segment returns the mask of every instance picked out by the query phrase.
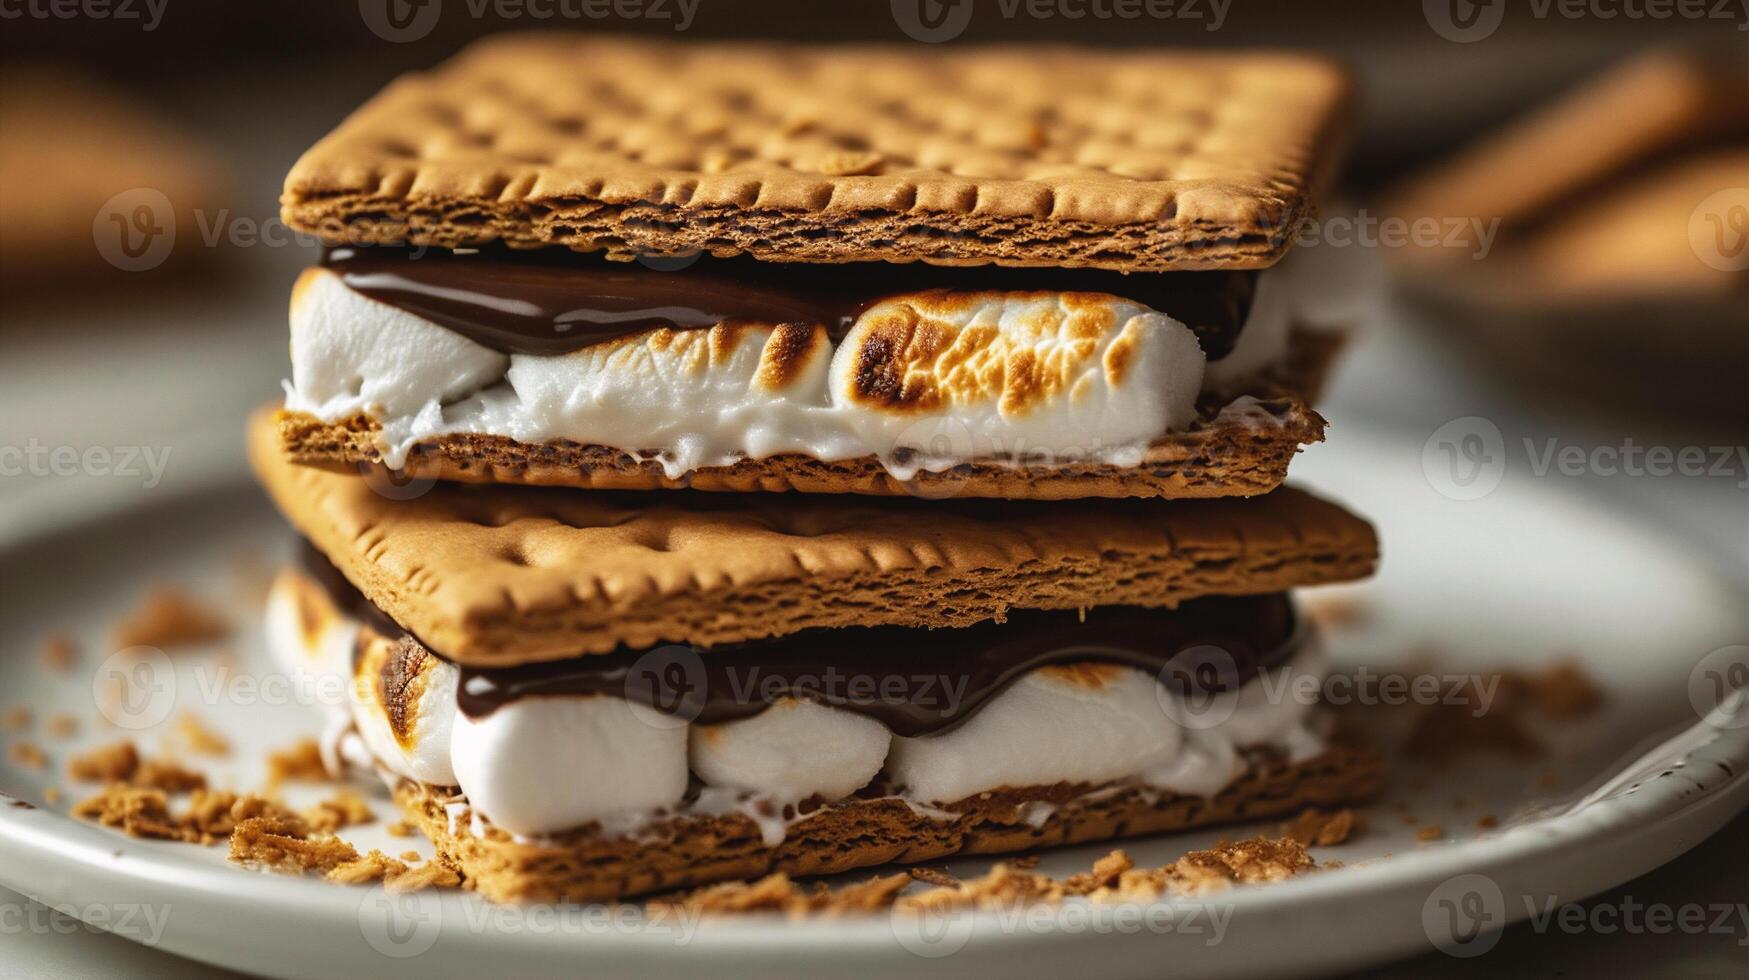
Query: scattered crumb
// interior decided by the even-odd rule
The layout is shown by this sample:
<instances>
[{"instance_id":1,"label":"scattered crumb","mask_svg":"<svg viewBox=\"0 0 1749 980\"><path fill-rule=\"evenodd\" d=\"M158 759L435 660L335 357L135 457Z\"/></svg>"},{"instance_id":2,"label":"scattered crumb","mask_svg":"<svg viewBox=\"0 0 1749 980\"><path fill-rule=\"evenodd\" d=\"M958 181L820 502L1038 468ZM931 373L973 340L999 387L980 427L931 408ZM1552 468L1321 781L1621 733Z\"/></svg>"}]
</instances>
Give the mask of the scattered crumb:
<instances>
[{"instance_id":1,"label":"scattered crumb","mask_svg":"<svg viewBox=\"0 0 1749 980\"><path fill-rule=\"evenodd\" d=\"M276 816L258 816L238 821L230 837L229 859L238 864L295 874L317 871L325 874L360 858L356 849L345 841L332 837L309 838L301 820Z\"/></svg>"},{"instance_id":2,"label":"scattered crumb","mask_svg":"<svg viewBox=\"0 0 1749 980\"><path fill-rule=\"evenodd\" d=\"M312 831L323 833L332 833L349 826L373 822L376 818L374 812L366 801L356 792L350 789L341 789L329 798L304 811L302 817Z\"/></svg>"},{"instance_id":3,"label":"scattered crumb","mask_svg":"<svg viewBox=\"0 0 1749 980\"><path fill-rule=\"evenodd\" d=\"M169 793L187 792L206 788L207 782L204 774L181 766L176 763L164 760L142 759L130 781L132 785L159 789Z\"/></svg>"},{"instance_id":4,"label":"scattered crumb","mask_svg":"<svg viewBox=\"0 0 1749 980\"><path fill-rule=\"evenodd\" d=\"M77 718L69 714L57 714L49 718L45 725L45 731L49 736L59 739L71 738L77 734L79 729L79 722Z\"/></svg>"},{"instance_id":5,"label":"scattered crumb","mask_svg":"<svg viewBox=\"0 0 1749 980\"><path fill-rule=\"evenodd\" d=\"M1361 827L1362 823L1351 810L1346 808L1333 812L1322 811L1315 808L1307 808L1300 813L1296 819L1281 826L1279 834L1306 846L1334 846L1347 841L1353 832Z\"/></svg>"},{"instance_id":6,"label":"scattered crumb","mask_svg":"<svg viewBox=\"0 0 1749 980\"><path fill-rule=\"evenodd\" d=\"M16 733L28 730L32 725L34 718L32 711L26 706L16 706L6 710L5 714L0 714L0 727L7 731Z\"/></svg>"},{"instance_id":7,"label":"scattered crumb","mask_svg":"<svg viewBox=\"0 0 1749 980\"><path fill-rule=\"evenodd\" d=\"M880 910L891 906L899 891L912 881L910 874L900 873L879 877L833 890L820 882L810 889L793 882L786 873L779 872L751 882L726 882L706 887L677 898L651 900L651 906L672 906L712 914L781 911L795 918L815 915L830 917L849 912Z\"/></svg>"},{"instance_id":8,"label":"scattered crumb","mask_svg":"<svg viewBox=\"0 0 1749 980\"><path fill-rule=\"evenodd\" d=\"M1438 840L1444 836L1442 827L1437 824L1430 824L1417 830L1416 837L1418 841L1426 842Z\"/></svg>"},{"instance_id":9,"label":"scattered crumb","mask_svg":"<svg viewBox=\"0 0 1749 980\"><path fill-rule=\"evenodd\" d=\"M331 779L323 759L319 743L313 738L305 738L289 748L270 753L267 760L268 771L267 782L271 792L287 781L327 782Z\"/></svg>"},{"instance_id":10,"label":"scattered crumb","mask_svg":"<svg viewBox=\"0 0 1749 980\"><path fill-rule=\"evenodd\" d=\"M389 877L386 882L387 890L394 892L411 892L433 887L442 888L453 888L461 886L462 878L459 872L449 865L438 860L434 860L413 868L408 868Z\"/></svg>"},{"instance_id":11,"label":"scattered crumb","mask_svg":"<svg viewBox=\"0 0 1749 980\"><path fill-rule=\"evenodd\" d=\"M1407 741L1406 752L1409 756L1442 765L1453 761L1459 754L1493 750L1517 759L1527 759L1543 754L1544 748L1524 727L1524 700L1502 674L1491 702L1487 702L1474 679L1466 681L1460 696L1424 707Z\"/></svg>"},{"instance_id":12,"label":"scattered crumb","mask_svg":"<svg viewBox=\"0 0 1749 980\"><path fill-rule=\"evenodd\" d=\"M63 799L63 791L57 786L52 785L44 788L43 793L43 797L46 803L51 804L57 804Z\"/></svg>"},{"instance_id":13,"label":"scattered crumb","mask_svg":"<svg viewBox=\"0 0 1749 980\"><path fill-rule=\"evenodd\" d=\"M41 748L31 741L18 741L11 744L9 751L9 757L14 763L27 768L40 771L48 767L48 758Z\"/></svg>"},{"instance_id":14,"label":"scattered crumb","mask_svg":"<svg viewBox=\"0 0 1749 980\"><path fill-rule=\"evenodd\" d=\"M76 665L79 658L78 650L72 639L64 634L57 634L46 640L40 654L40 661L45 668L57 672L66 672Z\"/></svg>"},{"instance_id":15,"label":"scattered crumb","mask_svg":"<svg viewBox=\"0 0 1749 980\"><path fill-rule=\"evenodd\" d=\"M68 776L74 780L88 782L121 783L130 780L138 768L140 760L135 745L130 741L125 740L114 744L94 749L73 758L68 765Z\"/></svg>"},{"instance_id":16,"label":"scattered crumb","mask_svg":"<svg viewBox=\"0 0 1749 980\"><path fill-rule=\"evenodd\" d=\"M1548 719L1559 721L1574 720L1592 715L1606 701L1602 689L1590 679L1576 659L1570 657L1552 664L1538 672L1509 674L1509 678L1524 688L1539 714Z\"/></svg>"},{"instance_id":17,"label":"scattered crumb","mask_svg":"<svg viewBox=\"0 0 1749 980\"><path fill-rule=\"evenodd\" d=\"M145 598L139 607L116 624L112 632L112 643L117 650L138 646L147 646L162 649L203 644L226 638L230 633L230 625L223 617L196 599L181 587L167 584L155 587Z\"/></svg>"},{"instance_id":18,"label":"scattered crumb","mask_svg":"<svg viewBox=\"0 0 1749 980\"><path fill-rule=\"evenodd\" d=\"M240 822L249 819L271 819L294 822L298 819L264 798L250 794L238 794L228 791L194 790L184 813L178 817L171 812L166 792L160 788L133 786L117 783L75 806L72 811L74 816L95 820L104 825L119 828L131 836L179 841L207 845L227 838Z\"/></svg>"},{"instance_id":19,"label":"scattered crumb","mask_svg":"<svg viewBox=\"0 0 1749 980\"><path fill-rule=\"evenodd\" d=\"M417 862L423 860L422 854L415 850L404 851L400 856L400 859L407 862Z\"/></svg>"},{"instance_id":20,"label":"scattered crumb","mask_svg":"<svg viewBox=\"0 0 1749 980\"><path fill-rule=\"evenodd\" d=\"M391 837L404 838L414 836L416 829L412 823L403 819L397 819L385 826L385 830Z\"/></svg>"},{"instance_id":21,"label":"scattered crumb","mask_svg":"<svg viewBox=\"0 0 1749 980\"><path fill-rule=\"evenodd\" d=\"M910 877L914 880L941 887L955 887L960 883L958 878L939 870L921 867L913 867L908 872Z\"/></svg>"},{"instance_id":22,"label":"scattered crumb","mask_svg":"<svg viewBox=\"0 0 1749 980\"><path fill-rule=\"evenodd\" d=\"M1484 814L1476 820L1476 827L1480 829L1491 829L1495 828L1499 825L1499 821L1497 817L1491 814Z\"/></svg>"},{"instance_id":23,"label":"scattered crumb","mask_svg":"<svg viewBox=\"0 0 1749 980\"><path fill-rule=\"evenodd\" d=\"M205 725L198 716L185 712L178 718L178 733L191 751L197 754L211 756L224 756L229 754L231 747L228 740Z\"/></svg>"}]
</instances>

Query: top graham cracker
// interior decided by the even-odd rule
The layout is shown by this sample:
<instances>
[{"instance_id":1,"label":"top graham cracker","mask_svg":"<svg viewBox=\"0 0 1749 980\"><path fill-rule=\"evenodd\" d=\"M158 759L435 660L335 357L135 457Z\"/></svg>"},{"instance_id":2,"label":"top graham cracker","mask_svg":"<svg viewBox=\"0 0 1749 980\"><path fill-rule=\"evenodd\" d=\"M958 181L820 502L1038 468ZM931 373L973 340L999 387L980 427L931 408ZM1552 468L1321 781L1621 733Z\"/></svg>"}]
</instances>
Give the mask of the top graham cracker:
<instances>
[{"instance_id":1,"label":"top graham cracker","mask_svg":"<svg viewBox=\"0 0 1749 980\"><path fill-rule=\"evenodd\" d=\"M851 47L655 42L543 34L498 36L476 44L436 70L399 78L303 155L287 177L281 206L288 225L338 244L563 246L621 257L703 251L775 261L891 261L1103 268L1130 271L1266 267L1278 260L1333 168L1351 94L1347 76L1327 61L1293 54L1094 51L1059 47Z\"/></svg>"}]
</instances>

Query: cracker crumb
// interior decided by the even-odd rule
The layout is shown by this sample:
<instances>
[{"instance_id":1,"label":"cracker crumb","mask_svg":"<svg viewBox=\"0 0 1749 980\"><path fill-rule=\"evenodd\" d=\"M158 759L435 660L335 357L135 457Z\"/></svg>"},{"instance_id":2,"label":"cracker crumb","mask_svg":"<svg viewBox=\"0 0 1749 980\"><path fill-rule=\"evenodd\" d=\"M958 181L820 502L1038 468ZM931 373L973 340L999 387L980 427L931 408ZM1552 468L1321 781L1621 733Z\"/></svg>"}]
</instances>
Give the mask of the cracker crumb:
<instances>
[{"instance_id":1,"label":"cracker crumb","mask_svg":"<svg viewBox=\"0 0 1749 980\"><path fill-rule=\"evenodd\" d=\"M309 838L301 820L267 816L239 820L230 836L229 861L243 865L293 874L302 874L314 871L325 874L360 858L353 845L334 837Z\"/></svg>"},{"instance_id":2,"label":"cracker crumb","mask_svg":"<svg viewBox=\"0 0 1749 980\"><path fill-rule=\"evenodd\" d=\"M369 853L344 862L326 872L325 877L329 881L342 884L364 884L387 879L407 871L407 865L373 848Z\"/></svg>"},{"instance_id":3,"label":"cracker crumb","mask_svg":"<svg viewBox=\"0 0 1749 980\"><path fill-rule=\"evenodd\" d=\"M140 759L135 744L127 740L97 748L76 756L68 762L68 776L76 781L89 782L120 783L129 781L139 767Z\"/></svg>"},{"instance_id":4,"label":"cracker crumb","mask_svg":"<svg viewBox=\"0 0 1749 980\"><path fill-rule=\"evenodd\" d=\"M1604 692L1589 676L1575 658L1567 657L1548 666L1539 671L1512 675L1513 679L1523 686L1538 713L1551 720L1568 722L1593 715L1606 702Z\"/></svg>"},{"instance_id":5,"label":"cracker crumb","mask_svg":"<svg viewBox=\"0 0 1749 980\"><path fill-rule=\"evenodd\" d=\"M64 634L57 634L50 637L45 641L40 653L40 661L45 669L58 673L67 672L75 666L79 658L78 649L71 637Z\"/></svg>"},{"instance_id":6,"label":"cracker crumb","mask_svg":"<svg viewBox=\"0 0 1749 980\"><path fill-rule=\"evenodd\" d=\"M1520 760L1533 758L1545 752L1543 745L1525 729L1525 700L1515 685L1503 673L1478 684L1475 678L1466 681L1458 697L1446 698L1423 709L1406 743L1406 753L1411 757L1442 765L1450 763L1461 754L1492 751ZM1491 683L1494 693L1490 702L1482 691Z\"/></svg>"},{"instance_id":7,"label":"cracker crumb","mask_svg":"<svg viewBox=\"0 0 1749 980\"><path fill-rule=\"evenodd\" d=\"M191 795L187 809L179 816L171 812L167 794L163 789L117 783L73 807L73 815L118 828L131 836L179 841L194 844L209 845L227 839L241 820L253 818L296 822L297 818L266 799L252 794L196 789Z\"/></svg>"},{"instance_id":8,"label":"cracker crumb","mask_svg":"<svg viewBox=\"0 0 1749 980\"><path fill-rule=\"evenodd\" d=\"M1365 626L1373 620L1373 610L1368 603L1354 596L1311 596L1304 600L1303 608L1307 616L1320 627L1331 630Z\"/></svg>"},{"instance_id":9,"label":"cracker crumb","mask_svg":"<svg viewBox=\"0 0 1749 980\"><path fill-rule=\"evenodd\" d=\"M1334 846L1345 842L1362 824L1351 809L1345 808L1331 813L1314 808L1306 808L1292 821L1282 825L1278 833L1304 846Z\"/></svg>"},{"instance_id":10,"label":"cracker crumb","mask_svg":"<svg viewBox=\"0 0 1749 980\"><path fill-rule=\"evenodd\" d=\"M191 713L183 713L178 720L178 733L191 752L208 756L227 756L232 748L228 740L205 725L198 716Z\"/></svg>"},{"instance_id":11,"label":"cracker crumb","mask_svg":"<svg viewBox=\"0 0 1749 980\"><path fill-rule=\"evenodd\" d=\"M1417 841L1428 842L1438 840L1443 837L1443 828L1437 824L1430 824L1417 830L1416 837Z\"/></svg>"},{"instance_id":12,"label":"cracker crumb","mask_svg":"<svg viewBox=\"0 0 1749 980\"><path fill-rule=\"evenodd\" d=\"M412 868L407 868L389 878L386 883L387 889L392 892L402 893L418 891L428 888L455 888L461 885L462 877L456 869L437 859Z\"/></svg>"},{"instance_id":13,"label":"cracker crumb","mask_svg":"<svg viewBox=\"0 0 1749 980\"><path fill-rule=\"evenodd\" d=\"M415 850L409 850L401 853L400 859L407 862L417 862L423 860L422 854Z\"/></svg>"},{"instance_id":14,"label":"cracker crumb","mask_svg":"<svg viewBox=\"0 0 1749 980\"><path fill-rule=\"evenodd\" d=\"M59 739L66 739L75 736L79 730L79 722L77 718L69 714L62 713L50 717L45 724L45 731L49 736Z\"/></svg>"},{"instance_id":15,"label":"cracker crumb","mask_svg":"<svg viewBox=\"0 0 1749 980\"><path fill-rule=\"evenodd\" d=\"M313 738L305 738L288 748L270 753L267 760L268 773L266 782L271 791L288 781L327 782L331 777L327 770L318 741Z\"/></svg>"},{"instance_id":16,"label":"cracker crumb","mask_svg":"<svg viewBox=\"0 0 1749 980\"><path fill-rule=\"evenodd\" d=\"M0 718L0 727L8 732L19 733L27 730L33 725L34 715L28 707L20 705L9 708Z\"/></svg>"},{"instance_id":17,"label":"cracker crumb","mask_svg":"<svg viewBox=\"0 0 1749 980\"><path fill-rule=\"evenodd\" d=\"M142 601L141 605L115 625L112 631L112 644L118 650L139 646L168 649L214 642L230 635L230 625L222 616L196 599L180 586L165 584L153 588Z\"/></svg>"},{"instance_id":18,"label":"cracker crumb","mask_svg":"<svg viewBox=\"0 0 1749 980\"><path fill-rule=\"evenodd\" d=\"M15 763L26 768L40 771L48 767L48 758L42 749L32 741L18 741L11 744L9 748L9 758Z\"/></svg>"},{"instance_id":19,"label":"cracker crumb","mask_svg":"<svg viewBox=\"0 0 1749 980\"><path fill-rule=\"evenodd\" d=\"M782 912L793 918L812 916L833 917L849 913L877 911L891 906L896 896L912 879L907 872L881 876L833 890L821 884L809 889L797 884L786 873L778 872L752 882L725 882L703 888L677 898L651 900L650 906L671 906L715 915L773 911Z\"/></svg>"},{"instance_id":20,"label":"cracker crumb","mask_svg":"<svg viewBox=\"0 0 1749 980\"><path fill-rule=\"evenodd\" d=\"M206 788L207 782L204 774L184 767L174 762L164 760L142 759L130 781L133 785L160 789L169 793L187 792Z\"/></svg>"},{"instance_id":21,"label":"cracker crumb","mask_svg":"<svg viewBox=\"0 0 1749 980\"><path fill-rule=\"evenodd\" d=\"M913 880L941 887L955 887L960 883L958 878L940 870L922 867L912 867L908 873Z\"/></svg>"},{"instance_id":22,"label":"cracker crumb","mask_svg":"<svg viewBox=\"0 0 1749 980\"><path fill-rule=\"evenodd\" d=\"M1499 821L1497 817L1491 814L1484 814L1476 819L1476 827L1480 829L1492 829L1498 827Z\"/></svg>"},{"instance_id":23,"label":"cracker crumb","mask_svg":"<svg viewBox=\"0 0 1749 980\"><path fill-rule=\"evenodd\" d=\"M302 817L312 831L323 833L333 833L346 827L373 822L376 818L375 813L366 801L354 790L346 788L338 791L329 798L304 811Z\"/></svg>"},{"instance_id":24,"label":"cracker crumb","mask_svg":"<svg viewBox=\"0 0 1749 980\"><path fill-rule=\"evenodd\" d=\"M398 838L405 838L414 836L416 829L414 825L405 819L397 819L386 825L385 830L390 836Z\"/></svg>"},{"instance_id":25,"label":"cracker crumb","mask_svg":"<svg viewBox=\"0 0 1749 980\"><path fill-rule=\"evenodd\" d=\"M63 791L57 786L50 785L44 788L43 795L45 802L52 805L57 804L63 799Z\"/></svg>"}]
</instances>

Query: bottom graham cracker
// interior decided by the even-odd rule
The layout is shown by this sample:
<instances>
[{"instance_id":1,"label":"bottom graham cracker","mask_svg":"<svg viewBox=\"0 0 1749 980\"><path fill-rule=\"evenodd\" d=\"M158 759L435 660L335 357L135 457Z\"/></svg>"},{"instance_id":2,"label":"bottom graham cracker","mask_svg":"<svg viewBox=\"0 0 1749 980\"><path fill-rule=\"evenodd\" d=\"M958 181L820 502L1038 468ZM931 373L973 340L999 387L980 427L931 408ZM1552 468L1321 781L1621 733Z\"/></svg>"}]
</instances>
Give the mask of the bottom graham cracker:
<instances>
[{"instance_id":1,"label":"bottom graham cracker","mask_svg":"<svg viewBox=\"0 0 1749 980\"><path fill-rule=\"evenodd\" d=\"M462 871L467 886L498 902L602 901L723 881L754 878L779 871L798 876L824 875L896 862L914 863L955 855L1004 853L1290 816L1308 807L1333 807L1362 801L1376 794L1383 780L1383 765L1372 748L1345 736L1313 759L1291 764L1264 753L1253 754L1248 771L1213 799L1130 788L1094 794L1095 787L1065 784L996 790L940 808L956 817L927 814L896 798L855 799L824 804L791 827L781 845L766 846L754 821L739 813L666 819L633 837L605 838L589 828L536 841L519 841L489 825L477 836L464 820L452 820L446 809L452 791L403 781L395 791L396 801L432 841L441 857ZM1055 807L1043 821L1026 819L1029 803Z\"/></svg>"}]
</instances>

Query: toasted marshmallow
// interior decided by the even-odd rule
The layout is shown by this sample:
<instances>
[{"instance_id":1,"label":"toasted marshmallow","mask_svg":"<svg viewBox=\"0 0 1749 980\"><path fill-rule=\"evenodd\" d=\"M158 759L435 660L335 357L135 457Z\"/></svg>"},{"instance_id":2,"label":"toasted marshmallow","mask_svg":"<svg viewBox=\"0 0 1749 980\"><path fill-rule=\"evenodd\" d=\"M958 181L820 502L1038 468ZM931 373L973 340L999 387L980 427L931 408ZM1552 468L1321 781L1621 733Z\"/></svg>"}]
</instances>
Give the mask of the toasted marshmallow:
<instances>
[{"instance_id":1,"label":"toasted marshmallow","mask_svg":"<svg viewBox=\"0 0 1749 980\"><path fill-rule=\"evenodd\" d=\"M1049 293L969 293L925 292L886 300L865 311L842 343L832 363L831 394L867 446L887 460L904 451L947 465L968 458L1041 453L1051 458L1088 458L1115 451L1132 450L1135 459L1112 461L1134 466L1148 442L1191 421L1206 362L1193 333L1185 325L1138 304L1106 295Z\"/></svg>"},{"instance_id":2,"label":"toasted marshmallow","mask_svg":"<svg viewBox=\"0 0 1749 980\"><path fill-rule=\"evenodd\" d=\"M502 829L521 835L552 833L629 814L640 815L678 803L688 787L687 727L652 725L627 700L611 696L586 697L530 697L500 707L479 719L458 713L451 740L454 774L473 808Z\"/></svg>"},{"instance_id":3,"label":"toasted marshmallow","mask_svg":"<svg viewBox=\"0 0 1749 980\"><path fill-rule=\"evenodd\" d=\"M783 699L753 717L711 726L694 725L690 734L690 763L693 772L708 785L730 787L798 801L816 794L828 799L845 798L869 783L880 770L887 756L892 735L880 722L850 712L793 699Z\"/></svg>"},{"instance_id":4,"label":"toasted marshmallow","mask_svg":"<svg viewBox=\"0 0 1749 980\"><path fill-rule=\"evenodd\" d=\"M275 577L268 594L264 619L267 646L275 659L289 674L297 701L308 704L320 703L336 711L345 711L344 679L349 675L358 626L336 608L323 588L299 570L285 569Z\"/></svg>"},{"instance_id":5,"label":"toasted marshmallow","mask_svg":"<svg viewBox=\"0 0 1749 980\"><path fill-rule=\"evenodd\" d=\"M1083 663L1040 668L1022 677L955 729L939 734L894 739L888 762L888 774L912 797L925 802L950 803L986 790L1067 782L1098 784L1164 766L1173 759L1182 741L1182 731L1161 708L1155 677L1137 669L1105 664Z\"/></svg>"},{"instance_id":6,"label":"toasted marshmallow","mask_svg":"<svg viewBox=\"0 0 1749 980\"><path fill-rule=\"evenodd\" d=\"M381 458L398 468L417 442L449 434L495 434L531 444L560 439L651 454L674 479L695 468L793 452L829 462L874 455L899 477L976 460L1031 455L1135 465L1156 438L1191 422L1206 360L1189 328L1147 307L1102 294L922 292L895 297L869 308L836 349L822 326L727 324L701 330L654 329L559 355L502 355L437 324L352 291L334 272L317 267L301 277L291 304L292 374L285 405L335 423L362 414L377 422Z\"/></svg>"},{"instance_id":7,"label":"toasted marshmallow","mask_svg":"<svg viewBox=\"0 0 1749 980\"><path fill-rule=\"evenodd\" d=\"M456 714L457 668L414 643L391 640L367 629L361 631L361 651L354 673L353 717L357 730L372 754L390 771L431 785L452 786L458 782L451 761L451 736Z\"/></svg>"}]
</instances>

